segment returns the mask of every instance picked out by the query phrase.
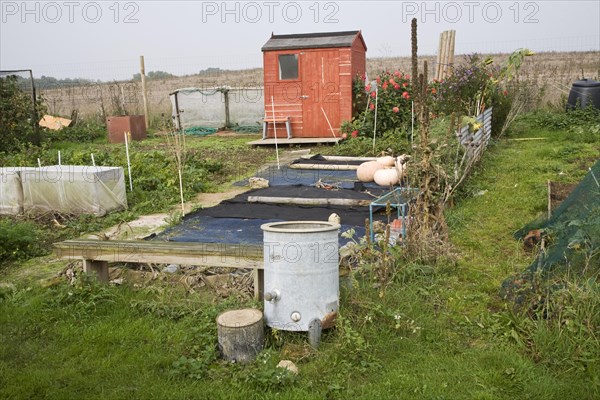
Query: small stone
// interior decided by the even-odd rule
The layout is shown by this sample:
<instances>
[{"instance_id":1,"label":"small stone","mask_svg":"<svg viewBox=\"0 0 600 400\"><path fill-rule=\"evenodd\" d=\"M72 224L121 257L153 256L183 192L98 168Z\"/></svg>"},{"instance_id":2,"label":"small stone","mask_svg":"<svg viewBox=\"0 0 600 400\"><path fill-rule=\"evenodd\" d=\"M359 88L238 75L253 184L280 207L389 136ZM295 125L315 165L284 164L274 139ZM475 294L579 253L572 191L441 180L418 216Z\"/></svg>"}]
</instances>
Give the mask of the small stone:
<instances>
[{"instance_id":1,"label":"small stone","mask_svg":"<svg viewBox=\"0 0 600 400\"><path fill-rule=\"evenodd\" d=\"M328 221L329 222L337 224L341 224L341 219L339 215L335 213L333 213L329 216Z\"/></svg>"},{"instance_id":2,"label":"small stone","mask_svg":"<svg viewBox=\"0 0 600 400\"><path fill-rule=\"evenodd\" d=\"M171 274L175 273L179 270L179 266L174 264L171 264L167 266L163 269L163 272L167 273L171 273Z\"/></svg>"},{"instance_id":3,"label":"small stone","mask_svg":"<svg viewBox=\"0 0 600 400\"><path fill-rule=\"evenodd\" d=\"M268 188L269 186L269 181L266 179L258 177L250 177L248 183L249 181L249 187L252 189Z\"/></svg>"},{"instance_id":4,"label":"small stone","mask_svg":"<svg viewBox=\"0 0 600 400\"><path fill-rule=\"evenodd\" d=\"M291 372L297 375L299 373L299 369L298 368L292 361L288 360L282 360L278 363L277 368L279 368L286 369Z\"/></svg>"}]
</instances>

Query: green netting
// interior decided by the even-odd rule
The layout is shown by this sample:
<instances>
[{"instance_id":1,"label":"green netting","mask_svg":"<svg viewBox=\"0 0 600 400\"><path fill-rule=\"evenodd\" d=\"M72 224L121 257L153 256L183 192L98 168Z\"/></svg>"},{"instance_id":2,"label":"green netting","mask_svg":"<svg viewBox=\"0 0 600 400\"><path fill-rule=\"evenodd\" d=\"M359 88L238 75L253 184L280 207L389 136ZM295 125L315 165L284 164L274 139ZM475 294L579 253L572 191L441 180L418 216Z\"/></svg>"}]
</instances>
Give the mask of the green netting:
<instances>
[{"instance_id":1,"label":"green netting","mask_svg":"<svg viewBox=\"0 0 600 400\"><path fill-rule=\"evenodd\" d=\"M257 133L261 131L262 127L261 126L257 124L258 125L236 125L231 128L234 131L240 133Z\"/></svg>"},{"instance_id":2,"label":"green netting","mask_svg":"<svg viewBox=\"0 0 600 400\"><path fill-rule=\"evenodd\" d=\"M216 128L207 127L199 126L196 126L184 129L184 133L188 135L196 135L203 136L213 134L217 132L219 130Z\"/></svg>"},{"instance_id":3,"label":"green netting","mask_svg":"<svg viewBox=\"0 0 600 400\"><path fill-rule=\"evenodd\" d=\"M600 273L600 161L599 159L580 183L553 213L550 218L542 221L536 221L527 225L515 234L516 239L523 239L531 230L539 229L546 243L545 249L541 251L538 257L526 271L526 274L540 270L543 274L557 271L555 270L568 268L570 272L587 273Z\"/></svg>"}]
</instances>

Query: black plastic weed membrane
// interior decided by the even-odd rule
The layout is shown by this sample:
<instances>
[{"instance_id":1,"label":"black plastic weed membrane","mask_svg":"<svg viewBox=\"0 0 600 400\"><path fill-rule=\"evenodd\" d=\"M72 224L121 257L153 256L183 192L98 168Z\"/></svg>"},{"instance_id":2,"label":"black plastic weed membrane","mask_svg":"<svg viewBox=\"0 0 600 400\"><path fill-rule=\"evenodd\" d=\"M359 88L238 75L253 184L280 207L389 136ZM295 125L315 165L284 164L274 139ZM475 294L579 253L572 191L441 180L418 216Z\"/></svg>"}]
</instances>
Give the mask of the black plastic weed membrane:
<instances>
[{"instance_id":1,"label":"black plastic weed membrane","mask_svg":"<svg viewBox=\"0 0 600 400\"><path fill-rule=\"evenodd\" d=\"M364 161L335 161L329 160L318 154L306 159L298 159L293 161L290 165L294 165L294 168L286 165L278 168L275 164L257 172L255 176L268 180L271 187L278 186L313 186L319 181L323 183L347 189L353 189L356 181L356 170L352 170L344 169L345 166L354 165L359 165ZM301 169L305 165L329 165L334 169ZM381 190L381 187L373 183L365 183L364 187ZM248 180L247 179L235 183L236 186L247 186ZM339 165L339 169L334 167Z\"/></svg>"},{"instance_id":2,"label":"black plastic weed membrane","mask_svg":"<svg viewBox=\"0 0 600 400\"><path fill-rule=\"evenodd\" d=\"M519 278L510 278L504 281L502 290L507 291L514 289L515 281L530 280L536 272L545 276L558 271L568 271L573 274L594 273L600 272L600 159L595 164L581 182L575 187L571 193L552 214L549 219L533 221L515 233L515 238L521 240L529 236L535 241L543 239L545 243L545 248Z\"/></svg>"},{"instance_id":3,"label":"black plastic weed membrane","mask_svg":"<svg viewBox=\"0 0 600 400\"><path fill-rule=\"evenodd\" d=\"M251 190L210 208L201 209L187 215L179 225L172 227L154 238L158 240L164 240L186 242L261 244L263 239L263 233L260 227L263 223L283 221L326 221L335 212L341 219L341 232L351 229L355 230L357 238L365 235L365 222L369 217L369 202L391 190L372 183L357 182L355 170L336 169L317 170L270 166L255 175L269 181L269 188ZM275 198L326 199L341 199L362 201L363 205L298 205L249 202L251 196ZM341 166L317 154L310 159L301 159L293 162L300 165L318 163ZM374 220L388 222L384 207L376 207L374 211ZM247 180L235 183L239 186L247 186ZM340 245L345 243L349 240L340 236ZM342 164L351 164L343 160Z\"/></svg>"},{"instance_id":4,"label":"black plastic weed membrane","mask_svg":"<svg viewBox=\"0 0 600 400\"><path fill-rule=\"evenodd\" d=\"M215 218L206 216L196 215L195 216L183 222L178 226L170 228L164 232L156 236L154 240L164 240L176 242L224 243L229 244L263 244L263 232L260 227L265 223L285 221L281 219L252 219L230 218ZM356 237L362 237L365 233L365 227L356 227L345 224L342 224L340 231L344 232L352 228L356 233ZM339 242L340 246L345 244L350 240L339 235Z\"/></svg>"},{"instance_id":5,"label":"black plastic weed membrane","mask_svg":"<svg viewBox=\"0 0 600 400\"><path fill-rule=\"evenodd\" d=\"M352 228L356 231L357 237L365 235L365 220L369 218L369 206L339 206L335 205L319 206L309 206L278 204L248 203L249 196L275 197L294 197L306 199L322 198L333 199L363 200L370 202L386 190L380 187L373 190L359 191L344 189L333 190L306 186L297 185L295 186L278 186L248 191L223 202L216 206L198 210L187 215L179 225L169 228L156 239L191 242L230 243L262 243L262 232L260 225L267 222L288 221L308 221L312 220L327 221L332 212L338 214L342 222L342 232ZM384 207L379 207L374 215L374 219L388 222ZM340 243L346 243L346 239L341 239Z\"/></svg>"}]
</instances>

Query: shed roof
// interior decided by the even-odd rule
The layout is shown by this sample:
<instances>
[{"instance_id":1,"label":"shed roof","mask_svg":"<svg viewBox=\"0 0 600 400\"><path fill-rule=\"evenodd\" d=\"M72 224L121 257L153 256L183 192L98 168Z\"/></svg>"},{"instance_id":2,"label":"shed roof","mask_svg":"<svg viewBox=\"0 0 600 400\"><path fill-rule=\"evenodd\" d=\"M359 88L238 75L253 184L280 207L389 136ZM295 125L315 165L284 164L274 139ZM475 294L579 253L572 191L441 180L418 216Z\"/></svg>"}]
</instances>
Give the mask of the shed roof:
<instances>
[{"instance_id":1,"label":"shed roof","mask_svg":"<svg viewBox=\"0 0 600 400\"><path fill-rule=\"evenodd\" d=\"M272 34L271 38L264 45L261 50L263 51L297 49L320 48L331 48L350 47L358 35L366 51L366 47L360 31L343 31L341 32L332 32L312 33L296 34L276 35Z\"/></svg>"}]
</instances>

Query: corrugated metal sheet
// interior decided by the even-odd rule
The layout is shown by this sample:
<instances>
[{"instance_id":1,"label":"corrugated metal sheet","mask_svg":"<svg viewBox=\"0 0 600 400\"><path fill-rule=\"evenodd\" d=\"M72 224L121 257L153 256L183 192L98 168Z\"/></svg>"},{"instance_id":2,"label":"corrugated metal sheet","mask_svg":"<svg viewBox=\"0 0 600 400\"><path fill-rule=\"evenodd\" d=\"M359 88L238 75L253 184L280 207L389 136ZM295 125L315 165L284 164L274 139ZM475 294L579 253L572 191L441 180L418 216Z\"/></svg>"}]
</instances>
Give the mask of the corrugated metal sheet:
<instances>
[{"instance_id":1,"label":"corrugated metal sheet","mask_svg":"<svg viewBox=\"0 0 600 400\"><path fill-rule=\"evenodd\" d=\"M482 128L475 132L470 132L468 126L462 128L457 134L460 143L465 149L467 158L472 162L476 162L481 156L489 141L491 134L492 106L476 117L477 121L483 122Z\"/></svg>"},{"instance_id":2,"label":"corrugated metal sheet","mask_svg":"<svg viewBox=\"0 0 600 400\"><path fill-rule=\"evenodd\" d=\"M361 31L346 31L342 32L332 32L316 33L300 34L272 35L261 49L263 51L297 49L322 48L330 48L351 47L354 40Z\"/></svg>"}]
</instances>

